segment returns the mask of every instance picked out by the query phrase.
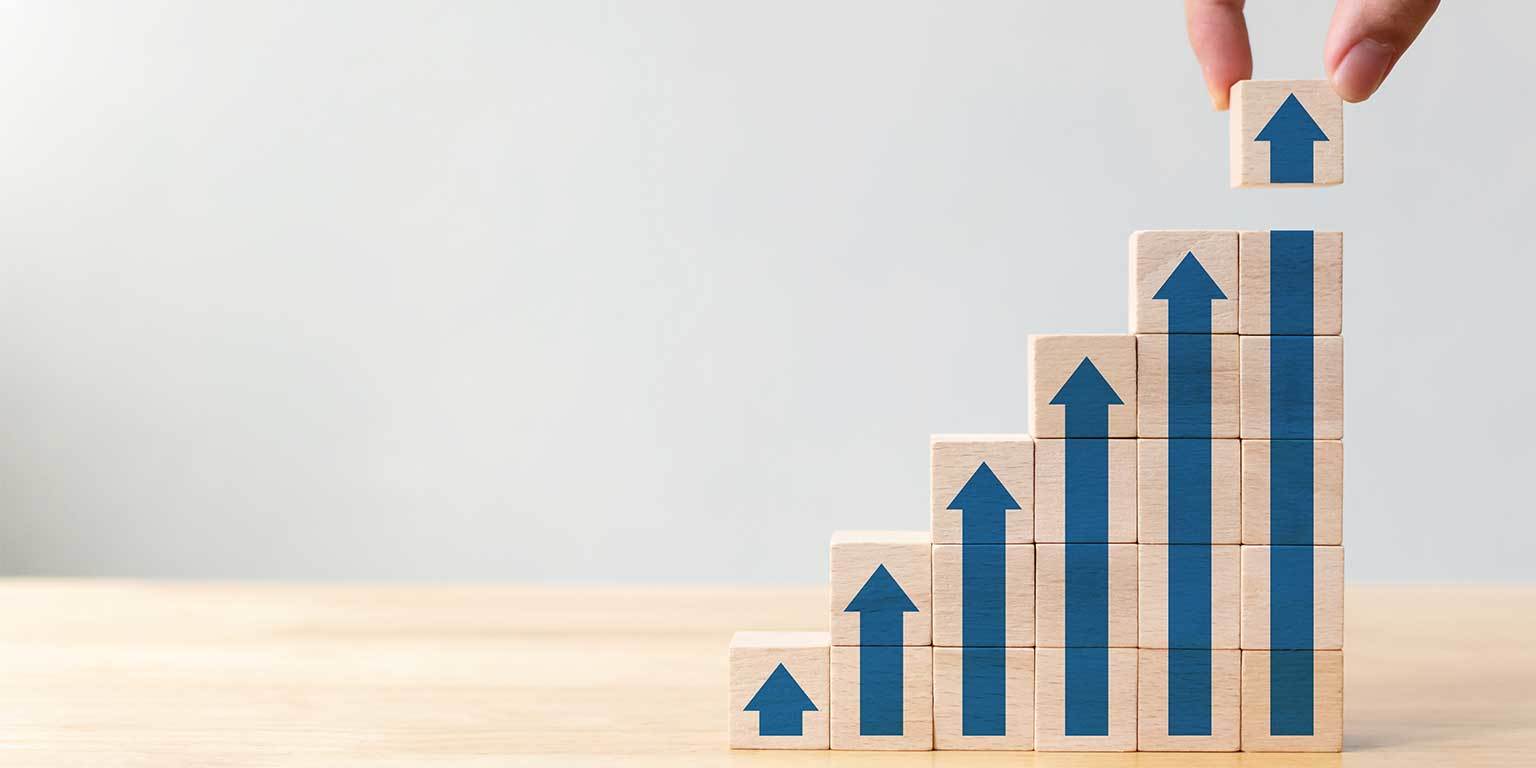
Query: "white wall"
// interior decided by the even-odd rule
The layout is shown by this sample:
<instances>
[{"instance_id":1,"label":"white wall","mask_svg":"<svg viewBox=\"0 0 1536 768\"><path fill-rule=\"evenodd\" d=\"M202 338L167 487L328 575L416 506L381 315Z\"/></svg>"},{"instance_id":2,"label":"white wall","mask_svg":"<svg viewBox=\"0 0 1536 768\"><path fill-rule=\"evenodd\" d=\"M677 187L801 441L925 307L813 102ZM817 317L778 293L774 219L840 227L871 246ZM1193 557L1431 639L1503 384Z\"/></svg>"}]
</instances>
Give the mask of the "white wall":
<instances>
[{"instance_id":1,"label":"white wall","mask_svg":"<svg viewBox=\"0 0 1536 768\"><path fill-rule=\"evenodd\" d=\"M1175 3L864 2L208 2L30 3L0 11L0 565L4 574L400 579L815 581L823 577L826 539L833 528L926 527L928 433L1027 429L1025 338L1030 332L1123 330L1127 233L1141 227L1339 228L1346 232L1349 574L1357 580L1515 580L1536 578L1531 340L1533 112L1523 93L1536 5L1449 2L1376 100L1347 110L1347 185L1329 190L1229 191L1225 116L1210 112ZM1318 77L1328 3L1251 3L1260 77Z\"/></svg>"}]
</instances>

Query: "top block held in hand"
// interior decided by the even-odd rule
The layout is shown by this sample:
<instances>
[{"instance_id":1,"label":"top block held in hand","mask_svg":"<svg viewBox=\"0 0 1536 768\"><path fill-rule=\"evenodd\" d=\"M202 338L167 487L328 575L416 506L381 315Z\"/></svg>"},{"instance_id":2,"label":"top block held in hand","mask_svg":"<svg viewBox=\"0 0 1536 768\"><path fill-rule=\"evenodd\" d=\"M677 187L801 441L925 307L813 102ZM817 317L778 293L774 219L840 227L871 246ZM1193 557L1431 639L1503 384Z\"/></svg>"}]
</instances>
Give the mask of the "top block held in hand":
<instances>
[{"instance_id":1,"label":"top block held in hand","mask_svg":"<svg viewBox=\"0 0 1536 768\"><path fill-rule=\"evenodd\" d=\"M1327 81L1249 80L1234 84L1230 93L1231 187L1300 186L1336 185L1343 183L1343 102Z\"/></svg>"}]
</instances>

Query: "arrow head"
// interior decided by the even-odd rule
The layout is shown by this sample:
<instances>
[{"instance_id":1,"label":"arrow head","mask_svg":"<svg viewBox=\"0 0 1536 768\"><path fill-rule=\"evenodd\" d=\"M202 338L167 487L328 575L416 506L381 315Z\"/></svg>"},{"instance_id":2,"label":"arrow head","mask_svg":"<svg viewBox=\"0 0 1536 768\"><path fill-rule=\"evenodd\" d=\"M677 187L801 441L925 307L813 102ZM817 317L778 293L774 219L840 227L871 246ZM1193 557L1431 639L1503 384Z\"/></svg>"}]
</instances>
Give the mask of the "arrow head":
<instances>
[{"instance_id":1,"label":"arrow head","mask_svg":"<svg viewBox=\"0 0 1536 768\"><path fill-rule=\"evenodd\" d=\"M844 611L877 613L898 612L915 612L919 610L882 563L875 570Z\"/></svg>"},{"instance_id":2,"label":"arrow head","mask_svg":"<svg viewBox=\"0 0 1536 768\"><path fill-rule=\"evenodd\" d=\"M946 509L979 511L986 510L1018 510L1020 506L986 463L983 461Z\"/></svg>"},{"instance_id":3,"label":"arrow head","mask_svg":"<svg viewBox=\"0 0 1536 768\"><path fill-rule=\"evenodd\" d=\"M772 712L795 712L818 711L816 706L781 662L768 677L753 697L745 706L743 711Z\"/></svg>"},{"instance_id":4,"label":"arrow head","mask_svg":"<svg viewBox=\"0 0 1536 768\"><path fill-rule=\"evenodd\" d=\"M1191 251L1186 254L1154 296L1155 300L1177 301L1182 300L1220 300L1228 298Z\"/></svg>"},{"instance_id":5,"label":"arrow head","mask_svg":"<svg viewBox=\"0 0 1536 768\"><path fill-rule=\"evenodd\" d=\"M1256 137L1255 141L1282 142L1295 143L1299 142L1328 141L1327 136L1297 99L1294 94L1290 94Z\"/></svg>"},{"instance_id":6,"label":"arrow head","mask_svg":"<svg viewBox=\"0 0 1536 768\"><path fill-rule=\"evenodd\" d=\"M1052 399L1050 405L1123 405L1122 400L1088 357L1085 357L1070 377Z\"/></svg>"}]
</instances>

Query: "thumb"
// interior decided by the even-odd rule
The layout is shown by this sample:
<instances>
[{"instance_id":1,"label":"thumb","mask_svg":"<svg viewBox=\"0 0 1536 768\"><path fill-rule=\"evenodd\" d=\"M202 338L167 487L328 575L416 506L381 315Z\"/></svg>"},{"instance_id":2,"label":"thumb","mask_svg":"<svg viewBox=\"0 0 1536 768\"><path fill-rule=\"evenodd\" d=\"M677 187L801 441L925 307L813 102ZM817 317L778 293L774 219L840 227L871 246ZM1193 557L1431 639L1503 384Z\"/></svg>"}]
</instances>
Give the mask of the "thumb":
<instances>
[{"instance_id":1,"label":"thumb","mask_svg":"<svg viewBox=\"0 0 1536 768\"><path fill-rule=\"evenodd\" d=\"M1439 0L1339 0L1333 16L1324 49L1324 63L1334 89L1345 101L1361 102L1375 93L1398 60L1413 42L1439 5Z\"/></svg>"}]
</instances>

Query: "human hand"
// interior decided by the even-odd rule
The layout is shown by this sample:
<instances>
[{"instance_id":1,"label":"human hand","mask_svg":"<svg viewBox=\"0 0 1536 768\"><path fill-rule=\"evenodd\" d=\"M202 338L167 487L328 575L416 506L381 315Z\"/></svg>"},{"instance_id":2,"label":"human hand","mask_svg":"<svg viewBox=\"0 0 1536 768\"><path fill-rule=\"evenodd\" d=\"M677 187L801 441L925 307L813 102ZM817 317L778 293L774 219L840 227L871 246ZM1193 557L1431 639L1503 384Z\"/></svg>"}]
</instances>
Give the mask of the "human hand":
<instances>
[{"instance_id":1,"label":"human hand","mask_svg":"<svg viewBox=\"0 0 1536 768\"><path fill-rule=\"evenodd\" d=\"M1359 103L1375 92L1438 7L1439 0L1338 0L1324 45L1324 67L1335 91L1346 101ZM1187 34L1200 66L1215 109L1227 110L1231 84L1252 77L1252 56L1243 10L1244 0L1185 0Z\"/></svg>"}]
</instances>

